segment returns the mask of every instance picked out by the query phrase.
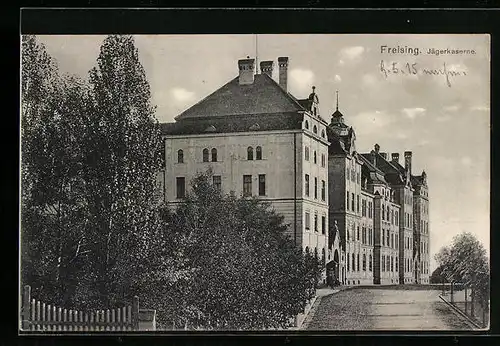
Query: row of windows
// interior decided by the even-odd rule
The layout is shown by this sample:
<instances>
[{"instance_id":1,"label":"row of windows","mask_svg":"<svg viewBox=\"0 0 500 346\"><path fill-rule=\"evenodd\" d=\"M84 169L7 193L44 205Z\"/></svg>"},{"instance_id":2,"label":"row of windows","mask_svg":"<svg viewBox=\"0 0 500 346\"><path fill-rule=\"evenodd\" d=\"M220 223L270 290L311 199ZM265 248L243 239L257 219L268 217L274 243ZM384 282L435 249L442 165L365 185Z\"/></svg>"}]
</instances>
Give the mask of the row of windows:
<instances>
[{"instance_id":1,"label":"row of windows","mask_svg":"<svg viewBox=\"0 0 500 346\"><path fill-rule=\"evenodd\" d=\"M314 134L317 134L318 132L317 126L315 125L313 125L313 129L312 130ZM306 119L304 126L305 126L305 129L309 129L309 123ZM321 137L324 138L325 138L325 133L324 128L321 132ZM314 109L314 113L316 116L316 109Z\"/></svg>"},{"instance_id":2,"label":"row of windows","mask_svg":"<svg viewBox=\"0 0 500 346\"><path fill-rule=\"evenodd\" d=\"M413 263L411 259L409 258L405 258L405 262L404 269L405 272L409 272L413 271Z\"/></svg>"},{"instance_id":3,"label":"row of windows","mask_svg":"<svg viewBox=\"0 0 500 346\"><path fill-rule=\"evenodd\" d=\"M311 212L307 211L305 213L305 228L306 230L310 230L311 226L310 213ZM326 216L324 215L322 216L321 217L321 233L324 234L326 233ZM314 214L314 230L315 232L319 232L318 218L318 214L316 211Z\"/></svg>"},{"instance_id":4,"label":"row of windows","mask_svg":"<svg viewBox=\"0 0 500 346\"><path fill-rule=\"evenodd\" d=\"M202 158L203 162L209 162L210 160L213 162L217 162L217 148L212 148L210 152L206 147L202 152ZM255 149L255 160L262 160L262 147L258 145ZM177 153L177 163L184 163L184 153L182 149L179 149ZM247 160L254 160L254 148L250 146L247 149Z\"/></svg>"},{"instance_id":5,"label":"row of windows","mask_svg":"<svg viewBox=\"0 0 500 346\"><path fill-rule=\"evenodd\" d=\"M381 219L390 222L394 225L398 225L399 223L399 214L397 210L390 209L388 204L386 207L383 203L381 206Z\"/></svg>"},{"instance_id":6,"label":"row of windows","mask_svg":"<svg viewBox=\"0 0 500 346\"><path fill-rule=\"evenodd\" d=\"M362 205L361 212L363 217L366 217L373 218L373 203L372 201L368 201L364 199L362 199Z\"/></svg>"},{"instance_id":7,"label":"row of windows","mask_svg":"<svg viewBox=\"0 0 500 346\"><path fill-rule=\"evenodd\" d=\"M381 258L381 271L384 272L398 272L398 257L396 256L390 256L382 255Z\"/></svg>"},{"instance_id":8,"label":"row of windows","mask_svg":"<svg viewBox=\"0 0 500 346\"><path fill-rule=\"evenodd\" d=\"M421 233L423 234L427 234L428 232L428 222L424 220L421 220Z\"/></svg>"},{"instance_id":9,"label":"row of windows","mask_svg":"<svg viewBox=\"0 0 500 346\"><path fill-rule=\"evenodd\" d=\"M309 174L305 174L305 195L306 197L310 197L310 178ZM323 180L321 180L321 199L322 201L326 201L326 182ZM314 176L314 199L318 199L318 178Z\"/></svg>"},{"instance_id":10,"label":"row of windows","mask_svg":"<svg viewBox=\"0 0 500 346\"><path fill-rule=\"evenodd\" d=\"M410 237L405 237L404 240L404 248L410 250L412 249L412 239L414 238Z\"/></svg>"},{"instance_id":11,"label":"row of windows","mask_svg":"<svg viewBox=\"0 0 500 346\"><path fill-rule=\"evenodd\" d=\"M206 148L202 150L203 162L209 162L210 154L209 149ZM177 150L177 163L184 163L184 153L182 149ZM217 149L212 147L211 152L211 161L213 162L217 162Z\"/></svg>"},{"instance_id":12,"label":"row of windows","mask_svg":"<svg viewBox=\"0 0 500 346\"><path fill-rule=\"evenodd\" d=\"M421 263L421 273L424 274L429 274L429 270L428 263L424 261L422 262Z\"/></svg>"},{"instance_id":13,"label":"row of windows","mask_svg":"<svg viewBox=\"0 0 500 346\"><path fill-rule=\"evenodd\" d=\"M185 177L176 177L176 194L177 198L185 198L186 194L186 182ZM243 196L247 197L252 196L252 175L243 175ZM266 174L258 174L258 196L266 196ZM222 180L220 175L213 175L213 186L219 190L222 190Z\"/></svg>"},{"instance_id":14,"label":"row of windows","mask_svg":"<svg viewBox=\"0 0 500 346\"><path fill-rule=\"evenodd\" d=\"M248 197L252 196L252 175L243 175L243 195L244 197ZM266 194L266 175L264 174L259 174L258 177L258 195L261 196L265 196Z\"/></svg>"},{"instance_id":15,"label":"row of windows","mask_svg":"<svg viewBox=\"0 0 500 346\"><path fill-rule=\"evenodd\" d=\"M386 246L392 248L397 249L399 248L398 241L398 234L396 233L391 233L389 229L385 230L386 229L382 229L381 240L382 246Z\"/></svg>"},{"instance_id":16,"label":"row of windows","mask_svg":"<svg viewBox=\"0 0 500 346\"><path fill-rule=\"evenodd\" d=\"M412 228L413 218L413 214L407 213L405 211L405 227L408 228Z\"/></svg>"},{"instance_id":17,"label":"row of windows","mask_svg":"<svg viewBox=\"0 0 500 346\"><path fill-rule=\"evenodd\" d=\"M305 149L304 153L305 157L305 161L309 161L310 159L309 151L309 147L306 146ZM326 167L326 155L322 153L321 156L321 167ZM317 152L315 151L313 151L313 163L316 164L317 164Z\"/></svg>"},{"instance_id":18,"label":"row of windows","mask_svg":"<svg viewBox=\"0 0 500 346\"><path fill-rule=\"evenodd\" d=\"M374 235L372 228L368 228L368 230L364 225L361 229L361 235L360 232L360 227L353 222L352 224L352 228L347 227L346 232L346 240L359 241L366 245L373 245L374 243L374 239L373 235Z\"/></svg>"},{"instance_id":19,"label":"row of windows","mask_svg":"<svg viewBox=\"0 0 500 346\"><path fill-rule=\"evenodd\" d=\"M262 160L262 147L258 146L255 149L255 159L258 160ZM254 158L254 151L253 147L249 146L247 149L247 160L253 160Z\"/></svg>"},{"instance_id":20,"label":"row of windows","mask_svg":"<svg viewBox=\"0 0 500 346\"><path fill-rule=\"evenodd\" d=\"M362 254L362 268L360 268L360 254L358 253L357 255L353 253L351 255L347 252L347 259L346 263L347 267L347 271L354 271L352 272L361 271L367 271L367 258L366 254ZM369 254L368 259L368 271L372 272L373 268L373 263L372 256L373 255Z\"/></svg>"},{"instance_id":21,"label":"row of windows","mask_svg":"<svg viewBox=\"0 0 500 346\"><path fill-rule=\"evenodd\" d=\"M420 249L421 253L426 254L428 254L428 244L424 241L423 240L420 244Z\"/></svg>"}]
</instances>

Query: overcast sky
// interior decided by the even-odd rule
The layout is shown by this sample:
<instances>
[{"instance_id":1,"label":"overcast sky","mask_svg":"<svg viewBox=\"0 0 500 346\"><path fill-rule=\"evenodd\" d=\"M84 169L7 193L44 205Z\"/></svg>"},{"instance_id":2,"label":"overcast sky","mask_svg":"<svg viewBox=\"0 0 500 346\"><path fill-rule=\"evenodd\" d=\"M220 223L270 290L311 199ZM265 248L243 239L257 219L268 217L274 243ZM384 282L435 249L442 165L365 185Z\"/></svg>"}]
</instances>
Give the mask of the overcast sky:
<instances>
[{"instance_id":1,"label":"overcast sky","mask_svg":"<svg viewBox=\"0 0 500 346\"><path fill-rule=\"evenodd\" d=\"M441 247L450 243L454 235L463 231L473 232L489 251L490 209L489 203L490 169L490 40L488 35L258 35L258 60L276 60L279 55L290 57L289 91L298 98L306 98L314 84L320 101L320 112L327 121L335 109L335 90L339 91L339 109L344 114L346 122L354 127L357 137L357 151L369 152L377 142L383 152L399 152L401 157L406 149L413 151L413 173L419 174L425 169L428 177L430 204L430 231L431 269L435 268L433 256ZM194 36L143 35L134 37L151 86L153 101L158 107L157 118L162 122L168 122L181 112L238 75L237 59L256 56L255 35L206 35ZM104 36L39 36L49 54L57 60L61 71L86 77L95 64ZM416 63L417 74L390 74L386 77L381 71L381 59L389 70L393 61L408 72L406 65ZM381 54L381 45L392 47L418 47L421 51L418 56L410 54ZM445 55L426 55L427 48L446 49L474 49L477 54ZM443 68L444 63L448 71L460 72L460 76L449 76L450 87L444 75L432 76L424 74L421 69Z\"/></svg>"}]
</instances>

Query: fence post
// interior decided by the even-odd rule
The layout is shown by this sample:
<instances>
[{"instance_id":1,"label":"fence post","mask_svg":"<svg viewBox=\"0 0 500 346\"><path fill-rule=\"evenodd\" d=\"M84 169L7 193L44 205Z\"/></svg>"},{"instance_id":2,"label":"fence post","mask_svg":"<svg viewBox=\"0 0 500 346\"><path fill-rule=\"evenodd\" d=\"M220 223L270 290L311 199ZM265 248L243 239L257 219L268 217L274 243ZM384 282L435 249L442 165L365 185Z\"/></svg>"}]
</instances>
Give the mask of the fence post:
<instances>
[{"instance_id":1,"label":"fence post","mask_svg":"<svg viewBox=\"0 0 500 346\"><path fill-rule=\"evenodd\" d=\"M464 287L465 305L465 313L467 316L467 286Z\"/></svg>"},{"instance_id":2,"label":"fence post","mask_svg":"<svg viewBox=\"0 0 500 346\"><path fill-rule=\"evenodd\" d=\"M454 283L455 282L451 281L450 286L450 300L453 305L454 302Z\"/></svg>"},{"instance_id":3,"label":"fence post","mask_svg":"<svg viewBox=\"0 0 500 346\"><path fill-rule=\"evenodd\" d=\"M133 297L132 317L133 326L133 330L139 330L139 298L136 296Z\"/></svg>"},{"instance_id":4,"label":"fence post","mask_svg":"<svg viewBox=\"0 0 500 346\"><path fill-rule=\"evenodd\" d=\"M31 288L28 284L24 286L23 295L22 308L21 312L22 318L22 327L21 325L22 330L29 330L30 321L31 313L30 308L31 304Z\"/></svg>"}]
</instances>

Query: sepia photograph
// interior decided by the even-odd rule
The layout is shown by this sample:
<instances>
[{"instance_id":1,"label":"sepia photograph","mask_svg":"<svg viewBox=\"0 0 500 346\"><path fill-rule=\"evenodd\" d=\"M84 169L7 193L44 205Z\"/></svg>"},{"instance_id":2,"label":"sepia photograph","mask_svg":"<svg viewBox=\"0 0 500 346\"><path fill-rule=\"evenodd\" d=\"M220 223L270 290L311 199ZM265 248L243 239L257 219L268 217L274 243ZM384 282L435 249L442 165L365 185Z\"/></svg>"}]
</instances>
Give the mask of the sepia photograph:
<instances>
[{"instance_id":1,"label":"sepia photograph","mask_svg":"<svg viewBox=\"0 0 500 346\"><path fill-rule=\"evenodd\" d=\"M490 34L367 34L31 35L20 35L20 121L19 334L75 334L183 331L196 333L208 331L465 331L490 330Z\"/></svg>"}]
</instances>

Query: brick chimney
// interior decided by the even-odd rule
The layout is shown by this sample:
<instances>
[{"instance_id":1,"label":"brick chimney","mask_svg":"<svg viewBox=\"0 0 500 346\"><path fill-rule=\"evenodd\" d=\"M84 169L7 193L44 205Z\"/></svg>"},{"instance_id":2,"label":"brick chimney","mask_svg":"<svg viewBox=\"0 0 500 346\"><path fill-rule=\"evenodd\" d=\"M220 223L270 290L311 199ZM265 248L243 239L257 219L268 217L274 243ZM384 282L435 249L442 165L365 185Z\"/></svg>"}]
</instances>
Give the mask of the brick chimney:
<instances>
[{"instance_id":1,"label":"brick chimney","mask_svg":"<svg viewBox=\"0 0 500 346\"><path fill-rule=\"evenodd\" d=\"M283 90L287 91L288 70L288 66L289 58L287 57L279 57L278 59L279 73L279 84L282 88Z\"/></svg>"},{"instance_id":2,"label":"brick chimney","mask_svg":"<svg viewBox=\"0 0 500 346\"><path fill-rule=\"evenodd\" d=\"M254 80L255 59L248 58L246 59L242 59L238 60L239 76L239 83L240 85L244 85L253 84Z\"/></svg>"},{"instance_id":3,"label":"brick chimney","mask_svg":"<svg viewBox=\"0 0 500 346\"><path fill-rule=\"evenodd\" d=\"M399 153L393 153L391 154L392 158L392 161L399 163Z\"/></svg>"},{"instance_id":4,"label":"brick chimney","mask_svg":"<svg viewBox=\"0 0 500 346\"><path fill-rule=\"evenodd\" d=\"M375 153L379 153L380 148L381 147L377 144L374 145Z\"/></svg>"},{"instance_id":5,"label":"brick chimney","mask_svg":"<svg viewBox=\"0 0 500 346\"><path fill-rule=\"evenodd\" d=\"M406 151L404 152L405 164L405 170L409 172L411 174L412 170L411 172L412 156L412 152L410 151Z\"/></svg>"},{"instance_id":6,"label":"brick chimney","mask_svg":"<svg viewBox=\"0 0 500 346\"><path fill-rule=\"evenodd\" d=\"M274 61L263 61L260 63L260 67L261 73L268 75L271 79L272 77L273 69L274 65Z\"/></svg>"}]
</instances>

